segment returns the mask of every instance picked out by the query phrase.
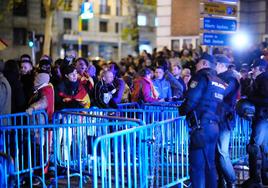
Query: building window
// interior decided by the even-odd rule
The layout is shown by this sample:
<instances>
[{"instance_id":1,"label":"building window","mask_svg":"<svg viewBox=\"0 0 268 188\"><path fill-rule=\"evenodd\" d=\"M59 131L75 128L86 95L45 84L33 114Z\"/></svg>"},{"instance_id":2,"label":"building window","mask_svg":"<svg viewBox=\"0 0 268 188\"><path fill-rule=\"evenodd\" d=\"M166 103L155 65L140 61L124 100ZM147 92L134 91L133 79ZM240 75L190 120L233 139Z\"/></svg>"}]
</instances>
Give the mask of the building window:
<instances>
[{"instance_id":1,"label":"building window","mask_svg":"<svg viewBox=\"0 0 268 188\"><path fill-rule=\"evenodd\" d=\"M100 5L100 14L103 14L110 15L111 9L111 7L107 5Z\"/></svg>"},{"instance_id":2,"label":"building window","mask_svg":"<svg viewBox=\"0 0 268 188\"><path fill-rule=\"evenodd\" d=\"M115 33L118 33L119 31L119 23L115 23Z\"/></svg>"},{"instance_id":3,"label":"building window","mask_svg":"<svg viewBox=\"0 0 268 188\"><path fill-rule=\"evenodd\" d=\"M147 24L147 19L145 15L138 15L138 20L137 21L139 26L146 26Z\"/></svg>"},{"instance_id":4,"label":"building window","mask_svg":"<svg viewBox=\"0 0 268 188\"><path fill-rule=\"evenodd\" d=\"M13 28L13 44L16 45L26 45L27 32L26 28Z\"/></svg>"},{"instance_id":5,"label":"building window","mask_svg":"<svg viewBox=\"0 0 268 188\"><path fill-rule=\"evenodd\" d=\"M67 31L72 29L72 22L71 18L64 18L63 23L64 31Z\"/></svg>"},{"instance_id":6,"label":"building window","mask_svg":"<svg viewBox=\"0 0 268 188\"><path fill-rule=\"evenodd\" d=\"M82 22L82 31L88 31L88 25L89 23L87 19L83 19Z\"/></svg>"},{"instance_id":7,"label":"building window","mask_svg":"<svg viewBox=\"0 0 268 188\"><path fill-rule=\"evenodd\" d=\"M107 32L108 30L108 22L106 21L100 21L99 24L99 31L102 32Z\"/></svg>"},{"instance_id":8,"label":"building window","mask_svg":"<svg viewBox=\"0 0 268 188\"><path fill-rule=\"evenodd\" d=\"M22 0L20 1L15 1L13 5L13 15L16 16L27 16L28 11L27 6L27 0Z\"/></svg>"},{"instance_id":9,"label":"building window","mask_svg":"<svg viewBox=\"0 0 268 188\"><path fill-rule=\"evenodd\" d=\"M158 18L156 16L154 20L155 21L155 25L156 27L159 26Z\"/></svg>"},{"instance_id":10,"label":"building window","mask_svg":"<svg viewBox=\"0 0 268 188\"><path fill-rule=\"evenodd\" d=\"M122 14L122 5L121 0L116 0L116 16L121 16Z\"/></svg>"}]
</instances>

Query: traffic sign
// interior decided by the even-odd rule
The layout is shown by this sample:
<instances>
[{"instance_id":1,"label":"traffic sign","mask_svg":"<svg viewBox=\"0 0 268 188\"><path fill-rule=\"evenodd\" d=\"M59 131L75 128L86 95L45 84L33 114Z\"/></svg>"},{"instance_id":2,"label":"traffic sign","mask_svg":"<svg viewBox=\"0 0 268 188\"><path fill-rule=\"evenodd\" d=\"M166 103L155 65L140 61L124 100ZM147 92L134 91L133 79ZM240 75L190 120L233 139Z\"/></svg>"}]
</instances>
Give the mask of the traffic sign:
<instances>
[{"instance_id":1,"label":"traffic sign","mask_svg":"<svg viewBox=\"0 0 268 188\"><path fill-rule=\"evenodd\" d=\"M81 9L81 14L80 12L81 19L92 19L94 15L93 10L93 3L91 2L84 2L83 4L82 2Z\"/></svg>"},{"instance_id":2,"label":"traffic sign","mask_svg":"<svg viewBox=\"0 0 268 188\"><path fill-rule=\"evenodd\" d=\"M217 15L224 16L229 16L236 17L237 15L237 7L236 5L232 5L220 3L209 2L205 2L204 5L204 13L207 14Z\"/></svg>"},{"instance_id":3,"label":"traffic sign","mask_svg":"<svg viewBox=\"0 0 268 188\"><path fill-rule=\"evenodd\" d=\"M223 31L236 31L237 27L237 22L238 21L229 19L217 18L205 17L203 22L203 26L204 30L208 30Z\"/></svg>"},{"instance_id":4,"label":"traffic sign","mask_svg":"<svg viewBox=\"0 0 268 188\"><path fill-rule=\"evenodd\" d=\"M227 34L211 33L204 33L203 36L203 45L212 46L229 46L231 45L231 41L233 34Z\"/></svg>"}]
</instances>

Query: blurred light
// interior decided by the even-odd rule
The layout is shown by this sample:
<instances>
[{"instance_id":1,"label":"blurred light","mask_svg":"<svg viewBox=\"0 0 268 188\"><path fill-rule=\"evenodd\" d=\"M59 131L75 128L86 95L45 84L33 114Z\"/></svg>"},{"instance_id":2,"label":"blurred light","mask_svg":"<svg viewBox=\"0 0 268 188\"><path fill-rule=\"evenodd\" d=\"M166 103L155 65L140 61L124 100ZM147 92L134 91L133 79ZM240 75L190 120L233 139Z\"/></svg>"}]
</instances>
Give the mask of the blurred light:
<instances>
[{"instance_id":1,"label":"blurred light","mask_svg":"<svg viewBox=\"0 0 268 188\"><path fill-rule=\"evenodd\" d=\"M238 50L242 50L247 49L250 45L250 39L248 34L244 32L239 32L235 34L234 35L231 40L232 44L232 46Z\"/></svg>"},{"instance_id":2,"label":"blurred light","mask_svg":"<svg viewBox=\"0 0 268 188\"><path fill-rule=\"evenodd\" d=\"M149 45L145 44L141 44L140 46L139 44L139 50L141 53L144 49L145 50L149 53L152 53L152 47Z\"/></svg>"},{"instance_id":3,"label":"blurred light","mask_svg":"<svg viewBox=\"0 0 268 188\"><path fill-rule=\"evenodd\" d=\"M60 50L60 58L64 59L65 55L65 51L62 47Z\"/></svg>"},{"instance_id":4,"label":"blurred light","mask_svg":"<svg viewBox=\"0 0 268 188\"><path fill-rule=\"evenodd\" d=\"M147 19L145 15L138 15L138 20L137 21L139 26L146 26L147 22Z\"/></svg>"},{"instance_id":5,"label":"blurred light","mask_svg":"<svg viewBox=\"0 0 268 188\"><path fill-rule=\"evenodd\" d=\"M157 17L155 17L155 25L156 27L159 26L159 22Z\"/></svg>"},{"instance_id":6,"label":"blurred light","mask_svg":"<svg viewBox=\"0 0 268 188\"><path fill-rule=\"evenodd\" d=\"M34 45L33 41L29 41L28 44L31 49Z\"/></svg>"}]
</instances>

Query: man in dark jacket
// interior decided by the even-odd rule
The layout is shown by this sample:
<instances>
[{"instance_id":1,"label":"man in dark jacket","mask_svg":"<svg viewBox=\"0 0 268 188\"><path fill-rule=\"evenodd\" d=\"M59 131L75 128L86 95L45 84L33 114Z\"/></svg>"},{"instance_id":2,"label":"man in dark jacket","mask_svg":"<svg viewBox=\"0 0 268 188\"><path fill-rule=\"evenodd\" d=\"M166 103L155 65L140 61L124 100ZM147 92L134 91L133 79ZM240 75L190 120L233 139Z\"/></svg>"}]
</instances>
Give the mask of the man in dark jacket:
<instances>
[{"instance_id":1,"label":"man in dark jacket","mask_svg":"<svg viewBox=\"0 0 268 188\"><path fill-rule=\"evenodd\" d=\"M235 126L235 106L238 93L239 89L239 83L234 74L232 70L228 70L228 66L230 65L230 60L224 55L215 55L216 63L216 69L219 78L223 80L227 85L224 96L224 100L221 106L220 120L219 125L219 137L217 145L216 162L217 169L218 173L218 188L222 188L226 187L230 188L233 187L236 180L236 176L230 159L229 152L229 146L231 129Z\"/></svg>"},{"instance_id":2,"label":"man in dark jacket","mask_svg":"<svg viewBox=\"0 0 268 188\"><path fill-rule=\"evenodd\" d=\"M258 59L253 62L252 68L253 76L255 79L253 85L251 94L249 95L249 99L255 106L256 110L255 115L253 119L252 126L252 134L250 140L250 142L247 147L247 151L249 156L249 166L250 178L243 183L243 187L249 187L253 184L258 184L262 181L262 185L268 185L268 125L268 73L266 70L267 62L262 59Z\"/></svg>"},{"instance_id":3,"label":"man in dark jacket","mask_svg":"<svg viewBox=\"0 0 268 188\"><path fill-rule=\"evenodd\" d=\"M94 94L95 98L95 105L101 108L117 108L117 105L115 101L114 102L114 98L116 91L116 87L113 85L114 77L113 73L110 71L104 71L102 74L101 80L95 85L95 90Z\"/></svg>"},{"instance_id":4,"label":"man in dark jacket","mask_svg":"<svg viewBox=\"0 0 268 188\"><path fill-rule=\"evenodd\" d=\"M180 108L180 115L186 115L190 122L191 131L190 134L190 146L189 150L190 168L190 177L193 188L214 188L217 184L217 176L215 164L215 149L219 132L218 124L219 120L219 114L217 113L219 106L223 101L226 86L216 75L216 71L210 68L214 62L213 57L205 53L204 53L196 65L196 73L191 80L189 85L189 89L186 94L184 101Z\"/></svg>"}]
</instances>

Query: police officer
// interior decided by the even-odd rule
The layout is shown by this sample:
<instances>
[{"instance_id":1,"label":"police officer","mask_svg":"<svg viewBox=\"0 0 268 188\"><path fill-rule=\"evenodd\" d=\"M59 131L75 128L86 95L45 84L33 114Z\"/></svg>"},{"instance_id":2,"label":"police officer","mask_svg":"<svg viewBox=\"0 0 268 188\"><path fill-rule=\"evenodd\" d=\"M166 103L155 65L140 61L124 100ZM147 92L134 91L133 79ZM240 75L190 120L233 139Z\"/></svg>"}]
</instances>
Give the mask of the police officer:
<instances>
[{"instance_id":1,"label":"police officer","mask_svg":"<svg viewBox=\"0 0 268 188\"><path fill-rule=\"evenodd\" d=\"M243 187L257 186L258 183L259 185L262 179L262 185L268 185L268 151L268 73L266 70L267 62L262 59L258 59L254 61L252 67L252 71L254 79L255 79L253 83L252 91L249 96L249 100L255 105L256 110L255 115L253 119L252 126L252 133L251 137L250 142L247 147L247 150L249 158L249 166L250 178L243 183Z\"/></svg>"},{"instance_id":2,"label":"police officer","mask_svg":"<svg viewBox=\"0 0 268 188\"><path fill-rule=\"evenodd\" d=\"M215 162L215 149L218 137L219 131L218 125L219 119L217 112L219 107L223 100L226 87L224 82L219 79L216 75L216 71L210 68L214 62L214 58L206 53L204 53L196 65L196 73L190 81L188 90L186 94L185 99L179 110L181 115L186 115L188 120L190 119L190 125L191 129L190 136L189 157L190 161L190 176L193 188L213 188L217 186L217 180ZM196 121L192 121L193 118Z\"/></svg>"},{"instance_id":3,"label":"police officer","mask_svg":"<svg viewBox=\"0 0 268 188\"><path fill-rule=\"evenodd\" d=\"M232 128L235 126L235 106L238 93L240 85L237 79L232 70L228 70L228 66L230 65L230 60L226 56L221 54L215 56L216 62L216 69L219 78L223 80L227 85L224 96L224 100L221 106L219 129L220 130L217 144L216 157L216 164L218 175L218 188L222 188L226 187L230 188L233 187L236 180L236 176L230 159L229 152L230 133Z\"/></svg>"}]
</instances>

